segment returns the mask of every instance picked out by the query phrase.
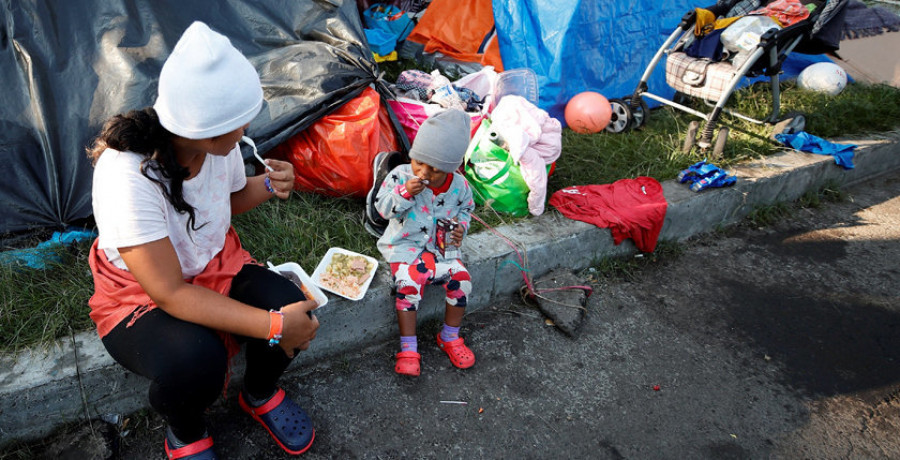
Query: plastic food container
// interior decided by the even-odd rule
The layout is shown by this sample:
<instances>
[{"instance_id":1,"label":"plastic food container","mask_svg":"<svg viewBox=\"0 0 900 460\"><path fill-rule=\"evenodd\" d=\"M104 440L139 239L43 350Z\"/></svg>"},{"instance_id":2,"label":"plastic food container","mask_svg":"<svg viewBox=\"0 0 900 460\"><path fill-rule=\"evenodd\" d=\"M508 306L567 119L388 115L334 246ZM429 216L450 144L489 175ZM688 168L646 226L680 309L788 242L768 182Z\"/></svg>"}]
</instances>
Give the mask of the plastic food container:
<instances>
[{"instance_id":1,"label":"plastic food container","mask_svg":"<svg viewBox=\"0 0 900 460\"><path fill-rule=\"evenodd\" d=\"M337 247L333 247L328 250L325 255L316 268L312 276L313 282L323 289L338 295L354 301L362 299L373 279L378 266L378 262L375 258ZM367 261L371 267L366 274L366 278L360 286L358 294L354 296L346 293L343 293L324 285L321 280L336 254L345 254L343 255L362 257Z\"/></svg>"},{"instance_id":2,"label":"plastic food container","mask_svg":"<svg viewBox=\"0 0 900 460\"><path fill-rule=\"evenodd\" d=\"M320 308L327 304L328 299L324 293L313 281L302 268L297 263L291 262L286 263L276 266L268 262L269 269L284 276L297 284L298 280L303 286L300 288L311 294L313 299L318 303L317 308Z\"/></svg>"},{"instance_id":3,"label":"plastic food container","mask_svg":"<svg viewBox=\"0 0 900 460\"><path fill-rule=\"evenodd\" d=\"M536 73L529 68L518 68L504 71L500 73L496 82L491 107L491 111L503 97L507 95L517 95L521 96L533 104L537 105L539 101L539 91Z\"/></svg>"}]
</instances>

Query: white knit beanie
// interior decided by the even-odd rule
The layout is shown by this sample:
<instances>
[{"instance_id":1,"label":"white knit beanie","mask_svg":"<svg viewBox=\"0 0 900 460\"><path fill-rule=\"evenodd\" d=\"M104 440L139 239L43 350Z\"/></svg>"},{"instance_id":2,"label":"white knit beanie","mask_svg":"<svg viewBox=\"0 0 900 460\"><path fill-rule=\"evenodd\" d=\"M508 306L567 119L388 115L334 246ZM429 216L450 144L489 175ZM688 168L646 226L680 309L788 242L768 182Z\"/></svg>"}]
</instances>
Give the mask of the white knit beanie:
<instances>
[{"instance_id":1,"label":"white knit beanie","mask_svg":"<svg viewBox=\"0 0 900 460\"><path fill-rule=\"evenodd\" d=\"M212 30L204 23L196 21L186 29L162 67L159 78L157 99L153 106L163 127L176 135L191 139L205 139L231 132L250 122L260 112L263 101L263 94L258 73L250 62L231 43L228 38Z\"/></svg>"},{"instance_id":2,"label":"white knit beanie","mask_svg":"<svg viewBox=\"0 0 900 460\"><path fill-rule=\"evenodd\" d=\"M441 171L449 173L458 169L462 162L470 140L470 128L471 118L464 112L457 109L449 109L431 116L423 122L417 133L409 154L411 158L431 166Z\"/></svg>"}]
</instances>

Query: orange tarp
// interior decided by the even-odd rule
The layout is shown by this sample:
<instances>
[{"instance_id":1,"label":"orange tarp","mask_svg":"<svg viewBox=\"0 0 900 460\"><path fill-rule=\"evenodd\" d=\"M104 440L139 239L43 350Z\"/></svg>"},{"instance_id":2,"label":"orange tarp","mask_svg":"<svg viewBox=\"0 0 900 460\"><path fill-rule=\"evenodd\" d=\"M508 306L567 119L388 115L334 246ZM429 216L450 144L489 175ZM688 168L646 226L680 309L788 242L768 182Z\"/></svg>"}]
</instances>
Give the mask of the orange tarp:
<instances>
[{"instance_id":1,"label":"orange tarp","mask_svg":"<svg viewBox=\"0 0 900 460\"><path fill-rule=\"evenodd\" d=\"M495 36L491 38L483 54L478 51L486 37L491 33L494 26L492 0L433 0L426 9L418 24L406 39L425 45L424 51L428 53L438 52L461 61L472 62L493 66L497 72L503 71L503 67L498 44Z\"/></svg>"}]
</instances>

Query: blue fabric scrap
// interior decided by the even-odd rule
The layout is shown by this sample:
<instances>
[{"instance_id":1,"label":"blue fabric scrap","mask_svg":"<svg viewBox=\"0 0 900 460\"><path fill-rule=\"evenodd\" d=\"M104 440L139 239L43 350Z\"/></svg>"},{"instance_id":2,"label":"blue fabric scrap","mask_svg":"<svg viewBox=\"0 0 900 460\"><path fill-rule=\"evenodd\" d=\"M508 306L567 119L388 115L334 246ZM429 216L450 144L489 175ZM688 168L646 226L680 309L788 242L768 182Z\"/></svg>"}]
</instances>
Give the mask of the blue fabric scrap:
<instances>
[{"instance_id":1,"label":"blue fabric scrap","mask_svg":"<svg viewBox=\"0 0 900 460\"><path fill-rule=\"evenodd\" d=\"M853 169L854 165L853 161L854 151L857 145L853 144L840 144L834 143L805 132L800 132L795 134L776 134L775 137L781 143L794 149L809 153L828 155L834 155L835 163L846 169Z\"/></svg>"},{"instance_id":2,"label":"blue fabric scrap","mask_svg":"<svg viewBox=\"0 0 900 460\"><path fill-rule=\"evenodd\" d=\"M48 263L58 262L62 261L57 252L62 247L83 241L92 239L97 236L97 232L93 230L74 229L69 229L64 232L54 232L49 240L39 243L35 248L27 248L0 252L0 264L16 266L24 266L36 269L46 269Z\"/></svg>"}]
</instances>

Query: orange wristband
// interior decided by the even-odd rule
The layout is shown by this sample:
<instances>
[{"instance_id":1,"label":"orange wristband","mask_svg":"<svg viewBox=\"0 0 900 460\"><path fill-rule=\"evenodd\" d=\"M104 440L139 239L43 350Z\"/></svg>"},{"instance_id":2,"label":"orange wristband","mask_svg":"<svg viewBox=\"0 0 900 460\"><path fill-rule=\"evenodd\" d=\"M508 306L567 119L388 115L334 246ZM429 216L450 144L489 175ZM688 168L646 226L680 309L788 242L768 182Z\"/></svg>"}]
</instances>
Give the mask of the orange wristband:
<instances>
[{"instance_id":1,"label":"orange wristband","mask_svg":"<svg viewBox=\"0 0 900 460\"><path fill-rule=\"evenodd\" d=\"M273 347L279 343L282 337L283 329L283 314L281 311L271 310L269 311L270 317L270 324L268 334L266 338L269 342L269 346Z\"/></svg>"}]
</instances>

